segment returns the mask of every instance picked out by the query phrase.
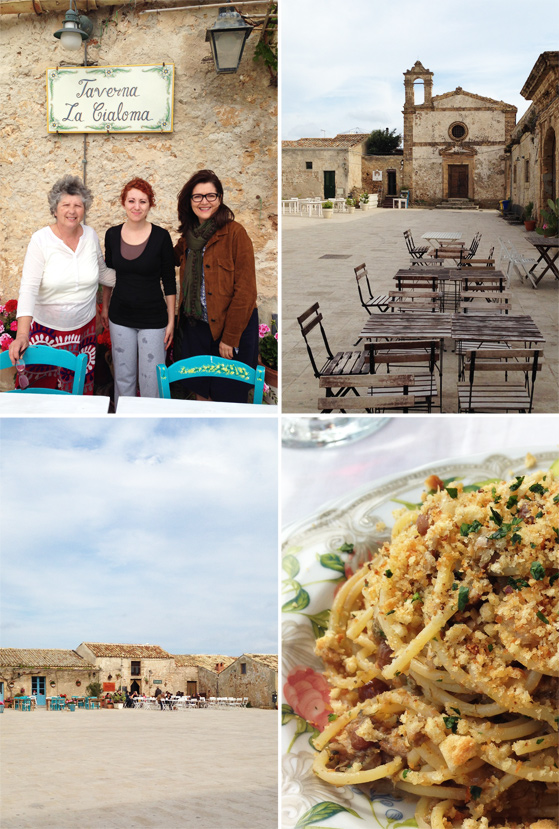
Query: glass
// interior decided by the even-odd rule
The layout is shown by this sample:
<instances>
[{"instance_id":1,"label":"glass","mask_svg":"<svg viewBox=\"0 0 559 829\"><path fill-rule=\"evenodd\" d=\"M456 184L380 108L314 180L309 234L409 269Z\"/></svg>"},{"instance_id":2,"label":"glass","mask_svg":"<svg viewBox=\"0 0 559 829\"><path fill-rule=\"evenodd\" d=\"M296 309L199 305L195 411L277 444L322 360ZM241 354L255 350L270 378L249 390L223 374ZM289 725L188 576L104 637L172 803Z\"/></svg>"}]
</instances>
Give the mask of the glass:
<instances>
[{"instance_id":1,"label":"glass","mask_svg":"<svg viewBox=\"0 0 559 829\"><path fill-rule=\"evenodd\" d=\"M219 197L217 193L210 193L208 194L196 194L191 196L192 201L196 203L200 203L205 199L210 203L215 202Z\"/></svg>"},{"instance_id":2,"label":"glass","mask_svg":"<svg viewBox=\"0 0 559 829\"><path fill-rule=\"evenodd\" d=\"M390 418L382 417L358 416L351 417L339 416L283 416L282 421L282 446L290 448L310 448L315 447L337 445L341 443L360 439L375 432L387 423Z\"/></svg>"},{"instance_id":3,"label":"glass","mask_svg":"<svg viewBox=\"0 0 559 829\"><path fill-rule=\"evenodd\" d=\"M25 390L29 385L29 380L25 372L26 368L24 361L21 359L16 360L16 368L18 380L18 385L21 390Z\"/></svg>"}]
</instances>

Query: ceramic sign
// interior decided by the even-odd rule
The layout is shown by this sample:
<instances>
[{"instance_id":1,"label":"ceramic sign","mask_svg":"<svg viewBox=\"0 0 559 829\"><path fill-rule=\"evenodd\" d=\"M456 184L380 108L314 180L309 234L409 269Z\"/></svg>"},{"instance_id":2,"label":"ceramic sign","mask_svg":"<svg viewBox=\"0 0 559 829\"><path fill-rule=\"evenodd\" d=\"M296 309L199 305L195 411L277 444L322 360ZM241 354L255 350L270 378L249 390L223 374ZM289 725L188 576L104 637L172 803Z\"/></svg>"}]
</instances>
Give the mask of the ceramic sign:
<instances>
[{"instance_id":1,"label":"ceramic sign","mask_svg":"<svg viewBox=\"0 0 559 829\"><path fill-rule=\"evenodd\" d=\"M47 69L47 120L49 133L134 133L173 132L173 122L174 64L159 64L155 65L91 67L52 67Z\"/></svg>"}]
</instances>

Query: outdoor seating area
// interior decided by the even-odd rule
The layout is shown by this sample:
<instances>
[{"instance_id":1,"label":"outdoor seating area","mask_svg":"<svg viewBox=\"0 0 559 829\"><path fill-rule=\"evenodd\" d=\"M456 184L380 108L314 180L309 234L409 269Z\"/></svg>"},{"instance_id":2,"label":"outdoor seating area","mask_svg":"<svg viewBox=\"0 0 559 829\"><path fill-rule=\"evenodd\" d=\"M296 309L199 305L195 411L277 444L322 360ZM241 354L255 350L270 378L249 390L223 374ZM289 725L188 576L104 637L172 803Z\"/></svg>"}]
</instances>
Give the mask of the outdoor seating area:
<instances>
[{"instance_id":1,"label":"outdoor seating area","mask_svg":"<svg viewBox=\"0 0 559 829\"><path fill-rule=\"evenodd\" d=\"M328 335L326 331L321 285L317 282L312 304L295 314L317 385L313 402L309 397L306 410L325 412L445 411L486 413L501 412L530 413L538 409L539 388L548 367L547 357L557 360L549 345L557 345L557 327L544 333L537 314L540 309L557 317L557 286L549 279L543 283L555 302L552 310L536 303L535 314L525 313L525 302L518 302L521 290L538 285L545 273L554 273L555 265L550 245L544 245L547 255L536 262L517 242L494 235L497 223L495 213L490 233L485 220L471 235L459 229L462 215L458 218L454 229L446 216L440 230L420 231L407 227L401 229L399 256L391 256L395 266L389 272L385 255L382 274L373 266L378 250L372 249L369 260L351 268L357 284L353 306L346 318L351 321L352 332L340 339L337 304L327 311ZM342 295L342 281L338 295L330 277L328 299ZM364 251L364 245L354 236L355 255ZM406 258L406 250L412 261L408 267L396 267ZM480 247L484 238L491 243L485 254ZM499 261L493 256L498 244L502 253ZM430 245L415 245L414 236Z\"/></svg>"}]
</instances>

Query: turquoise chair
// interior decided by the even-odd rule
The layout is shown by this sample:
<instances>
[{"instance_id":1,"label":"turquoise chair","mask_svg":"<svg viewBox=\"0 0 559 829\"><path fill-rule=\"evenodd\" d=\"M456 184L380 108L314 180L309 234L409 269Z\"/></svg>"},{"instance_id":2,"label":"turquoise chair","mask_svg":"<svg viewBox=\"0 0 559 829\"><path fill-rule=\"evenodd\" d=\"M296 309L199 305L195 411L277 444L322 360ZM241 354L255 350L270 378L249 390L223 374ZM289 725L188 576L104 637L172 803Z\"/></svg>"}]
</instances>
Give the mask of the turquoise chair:
<instances>
[{"instance_id":1,"label":"turquoise chair","mask_svg":"<svg viewBox=\"0 0 559 829\"><path fill-rule=\"evenodd\" d=\"M180 380L209 376L227 378L244 382L254 386L254 393L253 404L262 404L265 370L263 366L258 366L254 369L242 362L208 355L203 355L180 360L169 366L162 364L157 366L158 389L160 398L170 398L170 383Z\"/></svg>"},{"instance_id":2,"label":"turquoise chair","mask_svg":"<svg viewBox=\"0 0 559 829\"><path fill-rule=\"evenodd\" d=\"M71 395L83 395L88 358L87 354L83 353L75 355L65 350L43 345L32 345L27 348L22 357L25 365L40 365L62 367L74 372L73 385ZM18 389L12 391L16 393L55 394L69 394L58 389L38 388L28 388L24 390ZM0 354L0 369L13 367L9 355L7 350Z\"/></svg>"}]
</instances>

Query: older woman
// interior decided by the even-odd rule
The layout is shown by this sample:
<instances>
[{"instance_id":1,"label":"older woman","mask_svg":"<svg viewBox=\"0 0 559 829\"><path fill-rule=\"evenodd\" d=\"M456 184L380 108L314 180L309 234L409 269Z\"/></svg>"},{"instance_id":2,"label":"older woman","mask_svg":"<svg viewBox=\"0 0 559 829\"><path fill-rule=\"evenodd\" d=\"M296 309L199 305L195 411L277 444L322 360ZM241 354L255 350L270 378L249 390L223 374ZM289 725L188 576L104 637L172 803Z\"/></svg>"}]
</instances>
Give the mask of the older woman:
<instances>
[{"instance_id":1,"label":"older woman","mask_svg":"<svg viewBox=\"0 0 559 829\"><path fill-rule=\"evenodd\" d=\"M208 354L241 361L255 368L258 356L258 318L256 306L257 294L253 245L245 229L235 221L233 211L223 203L223 186L212 170L201 170L192 176L180 192L178 199L178 212L181 237L175 247L175 259L180 268L179 324L175 340L175 359ZM248 385L239 381L216 378L200 378L182 383L200 399L212 399L218 401L247 402Z\"/></svg>"},{"instance_id":2,"label":"older woman","mask_svg":"<svg viewBox=\"0 0 559 829\"><path fill-rule=\"evenodd\" d=\"M103 322L110 327L115 384L115 406L121 396L136 396L138 379L141 397L158 397L156 366L165 362L165 352L173 338L175 315L176 285L173 246L169 231L148 221L149 210L156 204L152 185L140 178L134 178L125 185L121 193L121 203L126 214L126 222L108 229L105 236L105 253L107 264L116 270L116 285L111 295L111 288L103 288Z\"/></svg>"},{"instance_id":3,"label":"older woman","mask_svg":"<svg viewBox=\"0 0 559 829\"><path fill-rule=\"evenodd\" d=\"M24 262L18 304L18 332L9 349L11 359L14 364L30 344L43 344L67 350L75 354L86 352L88 357L84 394L92 394L96 346L96 294L100 282L105 285L114 284L114 272L105 265L97 235L92 228L82 223L86 211L92 204L92 194L79 177L66 175L55 183L48 195L49 207L55 222L34 233L29 244ZM71 390L72 382L71 372L61 369L42 370L32 365L27 373L31 385Z\"/></svg>"}]
</instances>

